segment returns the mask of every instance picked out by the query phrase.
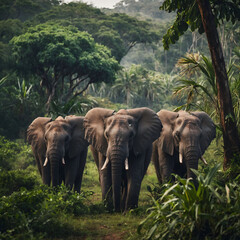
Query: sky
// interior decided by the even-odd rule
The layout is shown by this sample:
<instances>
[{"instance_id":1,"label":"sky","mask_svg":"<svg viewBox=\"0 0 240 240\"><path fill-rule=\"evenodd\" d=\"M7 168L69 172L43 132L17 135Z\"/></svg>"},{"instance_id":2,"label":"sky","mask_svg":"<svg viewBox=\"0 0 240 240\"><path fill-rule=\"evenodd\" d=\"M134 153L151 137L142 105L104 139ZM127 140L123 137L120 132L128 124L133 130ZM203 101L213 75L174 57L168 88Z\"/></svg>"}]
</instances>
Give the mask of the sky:
<instances>
[{"instance_id":1,"label":"sky","mask_svg":"<svg viewBox=\"0 0 240 240\"><path fill-rule=\"evenodd\" d=\"M121 1L119 0L81 0L81 2L85 2L86 3L91 4L95 7L102 8L113 8L113 6L117 3ZM65 3L67 3L75 0L64 0Z\"/></svg>"}]
</instances>

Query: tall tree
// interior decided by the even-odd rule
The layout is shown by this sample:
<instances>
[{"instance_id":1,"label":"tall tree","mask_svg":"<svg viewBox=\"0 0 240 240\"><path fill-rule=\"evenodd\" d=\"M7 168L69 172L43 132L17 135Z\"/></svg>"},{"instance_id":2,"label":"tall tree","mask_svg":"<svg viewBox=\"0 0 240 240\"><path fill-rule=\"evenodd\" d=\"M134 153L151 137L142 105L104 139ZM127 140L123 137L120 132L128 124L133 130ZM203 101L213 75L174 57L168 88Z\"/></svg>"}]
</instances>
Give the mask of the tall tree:
<instances>
[{"instance_id":1,"label":"tall tree","mask_svg":"<svg viewBox=\"0 0 240 240\"><path fill-rule=\"evenodd\" d=\"M187 30L189 25L190 25L192 32L196 29L201 33L205 31L207 38L215 73L216 77L216 83L218 91L218 99L220 107L220 114L224 145L224 169L228 168L234 156L240 152L240 144L233 106L229 87L224 58L223 56L222 49L217 30L217 26L220 22L226 20L231 20L233 24L236 20L240 20L240 0L231 0L220 1L212 0L186 0L182 1L178 0L164 1L162 6L159 8L171 12L176 10L177 14L174 24L168 29L168 33L164 36L163 41L165 49L168 49L170 44L176 42L183 33Z\"/></svg>"},{"instance_id":2,"label":"tall tree","mask_svg":"<svg viewBox=\"0 0 240 240\"><path fill-rule=\"evenodd\" d=\"M229 88L228 79L223 53L216 26L214 18L209 1L205 0L197 0L198 7L201 15L203 25L208 41L209 48L215 72L216 78L216 83L218 91L218 98L220 106L220 119L223 133L224 149L224 168L226 169L230 163L230 159L233 158L235 153L239 153L240 149L240 144L233 107L231 95ZM239 8L239 4L237 7Z\"/></svg>"},{"instance_id":3,"label":"tall tree","mask_svg":"<svg viewBox=\"0 0 240 240\"><path fill-rule=\"evenodd\" d=\"M11 42L13 46L13 52L16 58L18 72L31 74L37 76L41 79L41 86L47 90L47 100L46 107L49 112L50 105L54 98L62 98L62 100L66 102L73 97L83 93L91 83L104 81L106 82L110 82L114 80L116 71L120 68L118 63L115 59L111 57L110 51L104 46L95 43L91 35L85 32L79 32L75 27L62 27L58 25L53 25L43 24L29 29L26 33L12 39Z\"/></svg>"}]
</instances>

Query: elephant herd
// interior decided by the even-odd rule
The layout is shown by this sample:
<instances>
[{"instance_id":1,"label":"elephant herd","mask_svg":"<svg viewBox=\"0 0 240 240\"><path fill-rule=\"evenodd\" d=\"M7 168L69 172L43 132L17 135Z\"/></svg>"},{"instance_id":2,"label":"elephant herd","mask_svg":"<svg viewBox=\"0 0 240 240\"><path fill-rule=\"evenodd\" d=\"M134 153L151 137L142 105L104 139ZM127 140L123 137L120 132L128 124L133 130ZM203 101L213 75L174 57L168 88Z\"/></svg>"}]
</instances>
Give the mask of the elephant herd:
<instances>
[{"instance_id":1,"label":"elephant herd","mask_svg":"<svg viewBox=\"0 0 240 240\"><path fill-rule=\"evenodd\" d=\"M211 118L204 112L191 112L189 113L184 111L174 112L163 110L157 113L148 108L144 107L142 108L128 109L122 109L117 112L111 109L97 108L91 109L84 117L76 116L59 117L54 120L46 117L38 117L29 126L27 132L27 139L32 148L43 183L49 185L55 186L62 183L80 193L81 184L89 145L98 169L100 185L101 185L102 199L113 205L114 211L125 211L138 206L138 200L140 191L141 183L151 160L153 161L158 179L160 183L170 180L171 174L175 173L181 176L194 179L194 175L190 169L198 169L198 160L201 159L206 163L202 156L216 134L215 126Z\"/></svg>"}]
</instances>

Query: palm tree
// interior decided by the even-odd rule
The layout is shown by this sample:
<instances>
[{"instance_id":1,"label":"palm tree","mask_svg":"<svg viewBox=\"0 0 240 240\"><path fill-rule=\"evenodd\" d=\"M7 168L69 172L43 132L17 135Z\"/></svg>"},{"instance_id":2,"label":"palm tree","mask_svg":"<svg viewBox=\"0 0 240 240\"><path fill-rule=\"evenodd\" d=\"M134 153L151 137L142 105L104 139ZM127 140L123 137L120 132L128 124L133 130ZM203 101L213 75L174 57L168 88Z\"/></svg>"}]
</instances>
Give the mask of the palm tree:
<instances>
[{"instance_id":1,"label":"palm tree","mask_svg":"<svg viewBox=\"0 0 240 240\"><path fill-rule=\"evenodd\" d=\"M181 70L181 76L187 77L184 80L183 78L179 80L179 84L174 90L174 94L176 95L187 94L187 103L183 106L188 110L192 106L197 107L197 108L207 112L219 122L220 110L218 101L217 96L217 91L215 75L212 63L207 57L198 53L193 54L188 54L184 57L179 59L177 65Z\"/></svg>"},{"instance_id":2,"label":"palm tree","mask_svg":"<svg viewBox=\"0 0 240 240\"><path fill-rule=\"evenodd\" d=\"M119 74L115 83L112 87L111 90L112 90L109 94L109 96L113 99L118 101L118 100L121 95L124 99L124 103L128 106L130 107L133 105L133 101L134 99L137 95L137 91L139 86L139 82L143 73L144 69L141 66L137 65L132 65L130 69L125 69L119 73Z\"/></svg>"}]
</instances>

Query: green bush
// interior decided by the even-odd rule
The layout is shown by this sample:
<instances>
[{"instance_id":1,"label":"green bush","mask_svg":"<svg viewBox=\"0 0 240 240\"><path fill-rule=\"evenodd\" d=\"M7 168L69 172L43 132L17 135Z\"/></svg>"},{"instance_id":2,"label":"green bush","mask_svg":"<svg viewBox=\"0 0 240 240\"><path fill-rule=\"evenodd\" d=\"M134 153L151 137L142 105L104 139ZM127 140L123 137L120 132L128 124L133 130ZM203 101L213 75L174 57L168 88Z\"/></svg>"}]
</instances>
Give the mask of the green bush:
<instances>
[{"instance_id":1,"label":"green bush","mask_svg":"<svg viewBox=\"0 0 240 240\"><path fill-rule=\"evenodd\" d=\"M140 234L144 226L146 230L144 239L231 239L235 240L240 238L240 216L239 212L240 206L240 187L236 184L230 183L223 186L219 185L213 180L219 168L219 164L208 172L205 176L194 170L198 181L198 188L195 187L191 180L183 179L176 175L177 182L172 184L169 183L164 185L164 191L158 194L154 193L158 197L153 198L154 203L154 207L149 209L150 212L147 218L139 225L138 231Z\"/></svg>"},{"instance_id":2,"label":"green bush","mask_svg":"<svg viewBox=\"0 0 240 240\"><path fill-rule=\"evenodd\" d=\"M0 168L8 170L11 170L15 161L16 154L17 155L20 151L20 147L17 143L7 140L5 137L1 136L0 137Z\"/></svg>"},{"instance_id":3,"label":"green bush","mask_svg":"<svg viewBox=\"0 0 240 240\"><path fill-rule=\"evenodd\" d=\"M93 193L89 192L86 192L79 194L69 190L64 186L60 186L56 188L51 188L41 185L41 186L30 191L23 189L8 196L5 196L0 199L0 239L39 239L47 237L62 237L67 235L70 231L74 233L74 230L69 220L73 216L78 216L84 214L90 213L91 208L88 203L88 197Z\"/></svg>"},{"instance_id":4,"label":"green bush","mask_svg":"<svg viewBox=\"0 0 240 240\"><path fill-rule=\"evenodd\" d=\"M34 156L32 152L31 146L27 144L22 140L20 140L20 139L15 142L19 145L20 150L18 154L15 157L15 161L13 167L13 169L26 169L30 166L34 166L37 171L36 162Z\"/></svg>"},{"instance_id":5,"label":"green bush","mask_svg":"<svg viewBox=\"0 0 240 240\"><path fill-rule=\"evenodd\" d=\"M29 172L29 170L12 170L10 171L0 170L0 196L13 194L12 193L15 191L19 191L22 188L24 188L28 190L32 190L36 185L39 185L36 174Z\"/></svg>"},{"instance_id":6,"label":"green bush","mask_svg":"<svg viewBox=\"0 0 240 240\"><path fill-rule=\"evenodd\" d=\"M29 145L26 144L22 141L10 141L5 138L6 137L0 136L0 169L8 170L19 169L25 169L29 166L31 165L35 165L35 161Z\"/></svg>"},{"instance_id":7,"label":"green bush","mask_svg":"<svg viewBox=\"0 0 240 240\"><path fill-rule=\"evenodd\" d=\"M0 238L3 239L25 239L23 238L30 239L33 237L33 232L32 226L34 226L34 222L40 219L42 213L41 209L41 205L42 205L45 197L45 193L41 190L37 190L31 191L22 190L14 193L7 197L2 197L0 201Z\"/></svg>"}]
</instances>

